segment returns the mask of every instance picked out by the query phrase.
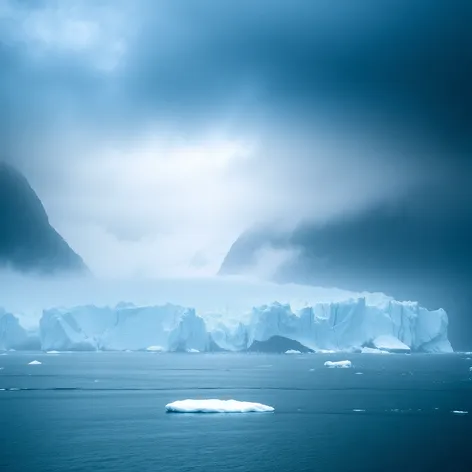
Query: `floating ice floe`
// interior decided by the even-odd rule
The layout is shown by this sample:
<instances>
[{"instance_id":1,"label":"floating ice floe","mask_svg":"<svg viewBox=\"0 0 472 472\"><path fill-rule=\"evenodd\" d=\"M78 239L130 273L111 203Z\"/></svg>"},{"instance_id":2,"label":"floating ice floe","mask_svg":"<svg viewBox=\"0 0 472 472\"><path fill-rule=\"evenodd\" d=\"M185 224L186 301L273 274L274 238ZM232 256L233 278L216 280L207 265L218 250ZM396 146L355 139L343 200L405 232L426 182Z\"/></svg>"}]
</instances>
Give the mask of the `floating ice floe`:
<instances>
[{"instance_id":1,"label":"floating ice floe","mask_svg":"<svg viewBox=\"0 0 472 472\"><path fill-rule=\"evenodd\" d=\"M290 349L286 351L285 350L285 354L301 354L301 351Z\"/></svg>"},{"instance_id":2,"label":"floating ice floe","mask_svg":"<svg viewBox=\"0 0 472 472\"><path fill-rule=\"evenodd\" d=\"M363 375L363 372L356 372L355 375Z\"/></svg>"},{"instance_id":3,"label":"floating ice floe","mask_svg":"<svg viewBox=\"0 0 472 472\"><path fill-rule=\"evenodd\" d=\"M164 348L160 346L159 346L151 345L153 346L148 346L146 349L146 351L151 352L163 352L164 350ZM130 352L132 351L128 351L126 352Z\"/></svg>"},{"instance_id":4,"label":"floating ice floe","mask_svg":"<svg viewBox=\"0 0 472 472\"><path fill-rule=\"evenodd\" d=\"M200 351L196 349L190 348L192 349L187 349L186 352L189 353L200 353Z\"/></svg>"},{"instance_id":5,"label":"floating ice floe","mask_svg":"<svg viewBox=\"0 0 472 472\"><path fill-rule=\"evenodd\" d=\"M350 368L353 366L352 365L351 361L347 360L342 360L344 361L326 361L323 365L329 368Z\"/></svg>"},{"instance_id":6,"label":"floating ice floe","mask_svg":"<svg viewBox=\"0 0 472 472\"><path fill-rule=\"evenodd\" d=\"M188 399L173 402L166 405L165 408L167 412L182 413L237 413L260 412L273 412L274 408L270 406L259 403L257 403L233 400L205 399L200 400L194 399Z\"/></svg>"},{"instance_id":7,"label":"floating ice floe","mask_svg":"<svg viewBox=\"0 0 472 472\"><path fill-rule=\"evenodd\" d=\"M41 365L42 363L40 361L34 360L30 362L29 361L28 365Z\"/></svg>"},{"instance_id":8,"label":"floating ice floe","mask_svg":"<svg viewBox=\"0 0 472 472\"><path fill-rule=\"evenodd\" d=\"M364 412L367 410L363 409L353 409L353 412Z\"/></svg>"},{"instance_id":9,"label":"floating ice floe","mask_svg":"<svg viewBox=\"0 0 472 472\"><path fill-rule=\"evenodd\" d=\"M55 350L50 350L52 351L46 351L46 354L60 354L60 352Z\"/></svg>"},{"instance_id":10,"label":"floating ice floe","mask_svg":"<svg viewBox=\"0 0 472 472\"><path fill-rule=\"evenodd\" d=\"M461 415L469 414L467 413L469 412L465 411L455 410L451 412L454 414Z\"/></svg>"}]
</instances>

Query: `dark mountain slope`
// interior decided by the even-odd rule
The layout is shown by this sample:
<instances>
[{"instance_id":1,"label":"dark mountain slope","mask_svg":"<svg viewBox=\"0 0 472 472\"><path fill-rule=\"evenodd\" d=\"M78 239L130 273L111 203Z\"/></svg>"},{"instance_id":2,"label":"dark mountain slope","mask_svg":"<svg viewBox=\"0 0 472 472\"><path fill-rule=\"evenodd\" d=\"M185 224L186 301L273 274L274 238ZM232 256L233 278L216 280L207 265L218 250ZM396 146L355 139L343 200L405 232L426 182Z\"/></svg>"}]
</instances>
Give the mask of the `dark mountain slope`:
<instances>
[{"instance_id":1,"label":"dark mountain slope","mask_svg":"<svg viewBox=\"0 0 472 472\"><path fill-rule=\"evenodd\" d=\"M63 272L87 273L87 269L82 259L69 246L50 224L45 210L40 200L24 176L8 164L0 162L0 267L8 267L23 272L54 273Z\"/></svg>"}]
</instances>

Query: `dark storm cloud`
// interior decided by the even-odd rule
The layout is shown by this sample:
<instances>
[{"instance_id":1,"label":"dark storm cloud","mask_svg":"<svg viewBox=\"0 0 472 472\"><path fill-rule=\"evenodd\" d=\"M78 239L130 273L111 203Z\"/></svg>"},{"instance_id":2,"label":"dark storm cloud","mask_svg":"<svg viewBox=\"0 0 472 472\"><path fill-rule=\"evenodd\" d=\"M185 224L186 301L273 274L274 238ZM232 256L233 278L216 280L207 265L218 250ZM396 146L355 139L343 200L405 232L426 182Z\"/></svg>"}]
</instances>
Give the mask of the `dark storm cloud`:
<instances>
[{"instance_id":1,"label":"dark storm cloud","mask_svg":"<svg viewBox=\"0 0 472 472\"><path fill-rule=\"evenodd\" d=\"M2 26L0 54L1 88L0 132L3 157L18 164L44 196L54 221L69 220L75 215L90 218L120 239L139 241L149 233L150 216L140 206L124 205L137 191L133 187L121 200L119 196L131 168L117 163L122 175L111 183L110 169L116 169L102 158L109 142L130 155L146 140L140 136L154 122L158 129L172 130L184 141L197 139L209 130L223 128L228 135L258 141L257 157L232 166L229 174L245 182L239 192L249 195L245 208L259 204L258 217L324 218L370 205L384 197L401 196L420 185L434 186L434 210L448 196L447 210L460 204L469 208L460 179L466 182L470 173L470 99L468 62L471 37L466 25L468 2L392 1L257 1L223 2L215 0L199 1L73 1L65 3L44 0L40 2L7 1L1 8ZM78 177L76 167L82 161L104 179ZM104 204L103 181L116 194L113 202ZM250 226L255 220L234 212L233 219ZM64 183L62 166L71 174L76 186ZM80 234L64 227L67 238ZM165 201L176 200L170 191ZM144 165L136 155L137 167Z\"/></svg>"},{"instance_id":2,"label":"dark storm cloud","mask_svg":"<svg viewBox=\"0 0 472 472\"><path fill-rule=\"evenodd\" d=\"M102 127L132 126L136 119L164 116L182 126L211 120L238 106L245 118L297 113L303 119L330 112L337 117L360 118L376 122L379 118L401 130L413 126L419 137L445 146L447 150L457 152L470 145L469 137L471 96L467 78L470 38L466 22L467 4L459 1L449 4L425 1L299 2L272 1L227 3L214 1L162 2L139 1L131 8L131 3L89 2L73 2L74 7L66 8L55 2L43 2L41 6L54 16L54 10L67 10L64 19L76 14L104 29L95 40L105 56L112 53L102 45L108 41L123 40L126 50L116 71L108 73L94 67L89 60L95 53L96 44L91 44L84 54L77 53L81 43L62 48L48 46L33 61L29 55L39 40L24 30L22 38L15 32L3 40L1 59L4 75L2 86L8 106L4 109L2 123L6 122L6 114L21 115L18 125L37 123L61 115L61 106L80 119L99 121ZM31 2L9 2L15 14L5 18L10 30L32 27L25 21L43 11ZM126 17L117 16L118 25L109 24L102 20L109 10L119 11L121 6ZM54 23L44 23L43 28L54 27Z\"/></svg>"}]
</instances>

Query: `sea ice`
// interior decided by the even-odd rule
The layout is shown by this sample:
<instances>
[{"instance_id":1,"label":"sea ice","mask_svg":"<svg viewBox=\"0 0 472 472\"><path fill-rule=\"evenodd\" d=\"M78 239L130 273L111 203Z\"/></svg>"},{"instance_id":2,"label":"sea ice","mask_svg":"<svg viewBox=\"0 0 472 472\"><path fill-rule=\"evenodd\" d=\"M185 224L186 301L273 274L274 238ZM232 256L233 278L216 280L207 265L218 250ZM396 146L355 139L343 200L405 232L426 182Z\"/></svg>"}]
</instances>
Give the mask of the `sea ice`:
<instances>
[{"instance_id":1,"label":"sea ice","mask_svg":"<svg viewBox=\"0 0 472 472\"><path fill-rule=\"evenodd\" d=\"M286 351L285 350L285 354L301 354L301 352L297 350L290 349Z\"/></svg>"},{"instance_id":2,"label":"sea ice","mask_svg":"<svg viewBox=\"0 0 472 472\"><path fill-rule=\"evenodd\" d=\"M42 363L40 361L34 360L29 363L27 364L30 365L41 365Z\"/></svg>"},{"instance_id":3,"label":"sea ice","mask_svg":"<svg viewBox=\"0 0 472 472\"><path fill-rule=\"evenodd\" d=\"M463 415L468 414L468 412L466 411L455 410L451 412L454 414Z\"/></svg>"},{"instance_id":4,"label":"sea ice","mask_svg":"<svg viewBox=\"0 0 472 472\"><path fill-rule=\"evenodd\" d=\"M46 351L46 354L60 354L60 351L57 351L54 350L50 351Z\"/></svg>"},{"instance_id":5,"label":"sea ice","mask_svg":"<svg viewBox=\"0 0 472 472\"><path fill-rule=\"evenodd\" d=\"M164 350L164 348L160 346L148 346L146 349L146 351L151 352L163 352ZM132 352L129 350L127 350L127 352Z\"/></svg>"},{"instance_id":6,"label":"sea ice","mask_svg":"<svg viewBox=\"0 0 472 472\"><path fill-rule=\"evenodd\" d=\"M327 361L323 364L327 367L330 368L350 368L353 366L352 365L351 361L347 360L342 360L344 361Z\"/></svg>"},{"instance_id":7,"label":"sea ice","mask_svg":"<svg viewBox=\"0 0 472 472\"><path fill-rule=\"evenodd\" d=\"M273 412L275 408L259 403L232 400L208 399L201 400L191 399L171 402L165 406L167 412L184 413L236 413L259 412Z\"/></svg>"},{"instance_id":8,"label":"sea ice","mask_svg":"<svg viewBox=\"0 0 472 472\"><path fill-rule=\"evenodd\" d=\"M200 353L200 351L196 349L190 348L192 349L187 349L187 351L185 352L190 353Z\"/></svg>"}]
</instances>

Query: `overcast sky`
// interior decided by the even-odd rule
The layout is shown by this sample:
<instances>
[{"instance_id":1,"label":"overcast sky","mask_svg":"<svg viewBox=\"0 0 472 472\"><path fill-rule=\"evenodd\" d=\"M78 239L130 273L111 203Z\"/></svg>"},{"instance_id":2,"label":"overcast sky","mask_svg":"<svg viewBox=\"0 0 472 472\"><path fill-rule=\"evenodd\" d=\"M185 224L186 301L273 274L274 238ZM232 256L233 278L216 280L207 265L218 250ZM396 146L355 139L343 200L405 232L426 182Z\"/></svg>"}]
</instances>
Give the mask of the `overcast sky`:
<instances>
[{"instance_id":1,"label":"overcast sky","mask_svg":"<svg viewBox=\"0 0 472 472\"><path fill-rule=\"evenodd\" d=\"M469 205L471 135L470 48L467 1L435 2L428 0L248 1L114 0L52 1L5 0L0 3L0 156L21 169L41 198L53 224L96 274L106 276L215 274L231 243L248 227L273 221L282 229L303 220L329 220L391 200L402 199L424 187L449 197L453 205Z\"/></svg>"}]
</instances>

